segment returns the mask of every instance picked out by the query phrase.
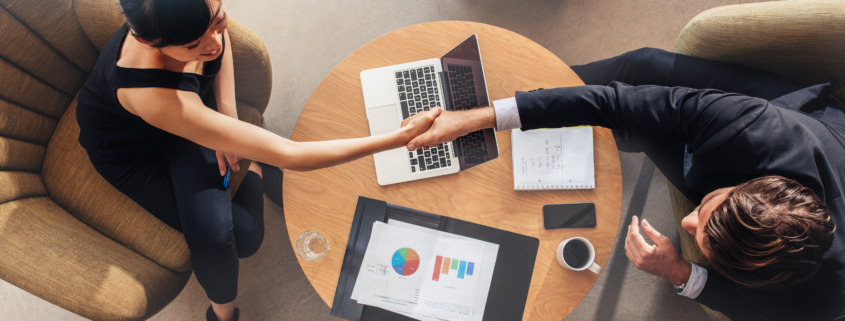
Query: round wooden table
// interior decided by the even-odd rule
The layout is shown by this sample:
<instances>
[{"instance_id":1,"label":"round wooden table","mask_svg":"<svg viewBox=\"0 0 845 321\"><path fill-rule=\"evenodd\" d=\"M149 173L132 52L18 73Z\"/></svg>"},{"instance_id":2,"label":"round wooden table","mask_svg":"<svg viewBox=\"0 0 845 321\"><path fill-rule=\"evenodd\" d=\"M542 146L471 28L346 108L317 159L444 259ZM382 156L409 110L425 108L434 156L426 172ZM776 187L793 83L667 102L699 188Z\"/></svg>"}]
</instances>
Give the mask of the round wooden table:
<instances>
[{"instance_id":1,"label":"round wooden table","mask_svg":"<svg viewBox=\"0 0 845 321\"><path fill-rule=\"evenodd\" d=\"M330 245L328 255L316 261L306 261L296 256L307 278L324 301L332 304L358 197L363 196L402 206L473 222L538 238L540 243L523 320L561 320L577 306L599 277L588 271L577 272L564 269L555 260L555 250L559 242L568 237L582 236L590 240L596 248L596 263L605 266L614 243L621 214L622 186L620 163L614 139L610 130L596 127L594 133L596 188L588 190L528 192L514 192L510 132L497 132L500 155L497 159L456 174L386 186L377 185L372 155L335 167L305 172L286 171L284 178L284 213L292 247L300 233L314 229L325 235ZM441 56L473 33L478 34L489 93L491 101L513 96L515 91L580 85L584 84L564 62L540 45L525 37L505 29L481 23L454 21L441 21L415 25L400 29L373 40L347 57L327 76L311 96L299 118L292 135L294 141L312 141L369 136L359 75L362 70ZM597 212L597 228L545 230L542 225L542 206L549 203L595 202Z\"/></svg>"}]
</instances>

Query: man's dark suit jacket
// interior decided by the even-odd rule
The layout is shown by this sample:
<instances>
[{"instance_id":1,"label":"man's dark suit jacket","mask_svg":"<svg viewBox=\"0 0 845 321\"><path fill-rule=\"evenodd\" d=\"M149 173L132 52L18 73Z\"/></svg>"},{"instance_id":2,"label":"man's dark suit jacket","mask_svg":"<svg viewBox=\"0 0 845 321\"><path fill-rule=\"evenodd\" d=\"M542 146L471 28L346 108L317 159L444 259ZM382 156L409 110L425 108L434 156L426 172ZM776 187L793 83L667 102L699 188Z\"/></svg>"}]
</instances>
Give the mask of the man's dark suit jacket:
<instances>
[{"instance_id":1,"label":"man's dark suit jacket","mask_svg":"<svg viewBox=\"0 0 845 321\"><path fill-rule=\"evenodd\" d=\"M794 179L815 191L827 205L837 227L833 244L824 257L820 270L812 280L791 288L773 291L755 290L738 285L712 270L708 274L706 285L696 300L737 320L845 320L845 185L845 117L840 110L814 110L813 97L828 93L830 84L814 86L772 101L714 90L653 86L631 86L620 83L612 83L607 86L584 86L516 93L516 98L523 129L584 125L601 126L642 138L657 146L685 146L692 155L692 165L688 172L683 171L683 152L677 153L676 161L654 161L670 179L691 200L698 203L704 195L718 188L737 185L753 178L775 174Z\"/></svg>"}]
</instances>

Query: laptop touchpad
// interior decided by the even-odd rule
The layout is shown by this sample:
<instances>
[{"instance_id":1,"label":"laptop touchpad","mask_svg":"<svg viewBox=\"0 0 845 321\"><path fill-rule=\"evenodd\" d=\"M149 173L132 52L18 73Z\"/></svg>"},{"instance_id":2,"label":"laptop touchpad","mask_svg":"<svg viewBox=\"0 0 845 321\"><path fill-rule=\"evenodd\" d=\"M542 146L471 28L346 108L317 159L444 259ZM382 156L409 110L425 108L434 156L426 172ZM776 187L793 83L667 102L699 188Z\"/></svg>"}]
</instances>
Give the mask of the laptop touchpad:
<instances>
[{"instance_id":1,"label":"laptop touchpad","mask_svg":"<svg viewBox=\"0 0 845 321\"><path fill-rule=\"evenodd\" d=\"M389 132L398 128L401 126L402 117L398 107L395 103L387 105L369 108L367 110L369 124L371 135L375 135Z\"/></svg>"}]
</instances>

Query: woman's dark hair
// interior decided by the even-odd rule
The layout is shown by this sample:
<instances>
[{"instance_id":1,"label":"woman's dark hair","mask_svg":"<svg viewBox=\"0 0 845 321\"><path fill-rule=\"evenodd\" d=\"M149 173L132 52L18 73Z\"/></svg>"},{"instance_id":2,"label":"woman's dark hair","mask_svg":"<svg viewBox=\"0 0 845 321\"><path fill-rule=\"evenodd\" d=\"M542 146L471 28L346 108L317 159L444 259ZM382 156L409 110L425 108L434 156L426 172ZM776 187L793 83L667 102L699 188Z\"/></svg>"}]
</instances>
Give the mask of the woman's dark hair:
<instances>
[{"instance_id":1,"label":"woman's dark hair","mask_svg":"<svg viewBox=\"0 0 845 321\"><path fill-rule=\"evenodd\" d=\"M133 35L151 43L152 47L159 48L174 45L184 45L199 39L207 30L212 21L210 0L119 0L121 8Z\"/></svg>"},{"instance_id":2,"label":"woman's dark hair","mask_svg":"<svg viewBox=\"0 0 845 321\"><path fill-rule=\"evenodd\" d=\"M735 282L745 286L761 289L770 289L787 287L810 279L818 269L824 254L832 244L835 226L825 205L812 190L793 180L778 176L766 176L746 182L736 187L722 204L714 210L705 227L705 245L712 252L708 260L714 269Z\"/></svg>"}]
</instances>

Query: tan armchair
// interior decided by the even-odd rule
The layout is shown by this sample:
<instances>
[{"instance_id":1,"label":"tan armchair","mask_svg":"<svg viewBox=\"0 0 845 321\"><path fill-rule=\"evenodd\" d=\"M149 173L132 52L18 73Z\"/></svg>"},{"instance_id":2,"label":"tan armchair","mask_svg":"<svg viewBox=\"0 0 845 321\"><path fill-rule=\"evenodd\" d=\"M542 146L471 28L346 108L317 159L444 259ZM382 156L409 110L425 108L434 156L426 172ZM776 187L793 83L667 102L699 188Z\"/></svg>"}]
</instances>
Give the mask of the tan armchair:
<instances>
[{"instance_id":1,"label":"tan armchair","mask_svg":"<svg viewBox=\"0 0 845 321\"><path fill-rule=\"evenodd\" d=\"M840 81L834 94L841 102L845 97L845 34L845 4L840 0L788 0L725 6L710 9L699 14L686 25L676 42L674 50L679 53L713 60L730 62L780 74L810 85L825 82L831 77L839 77ZM685 259L706 266L707 262L698 249L693 239L680 225L680 220L696 207L669 183L669 192L680 234L682 251ZM717 312L704 308L707 313L716 320L728 320L725 316Z\"/></svg>"},{"instance_id":2,"label":"tan armchair","mask_svg":"<svg viewBox=\"0 0 845 321\"><path fill-rule=\"evenodd\" d=\"M97 58L99 50L124 21L116 0L0 0L0 98L0 278L35 295L84 317L97 320L137 320L149 318L173 300L183 288L191 273L189 252L182 234L164 224L111 186L97 174L77 140L79 129L75 118L76 96ZM268 54L262 42L252 31L233 21L229 29L235 61L237 98L239 118L260 125L263 112L268 103L272 77ZM233 181L236 187L242 176Z\"/></svg>"}]
</instances>

